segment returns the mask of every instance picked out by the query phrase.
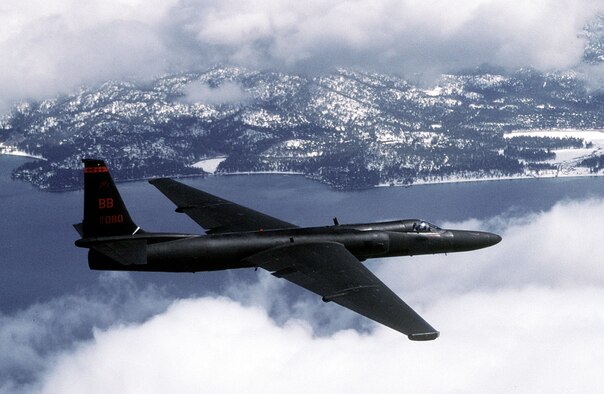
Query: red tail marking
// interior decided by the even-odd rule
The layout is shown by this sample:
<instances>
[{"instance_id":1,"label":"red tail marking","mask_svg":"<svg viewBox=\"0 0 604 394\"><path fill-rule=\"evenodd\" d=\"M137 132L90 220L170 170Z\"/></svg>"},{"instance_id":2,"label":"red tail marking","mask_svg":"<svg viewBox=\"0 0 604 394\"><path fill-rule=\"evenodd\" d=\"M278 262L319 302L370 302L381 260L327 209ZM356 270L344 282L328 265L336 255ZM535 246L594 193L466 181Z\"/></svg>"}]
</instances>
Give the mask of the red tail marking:
<instances>
[{"instance_id":1,"label":"red tail marking","mask_svg":"<svg viewBox=\"0 0 604 394\"><path fill-rule=\"evenodd\" d=\"M105 166L101 166L97 167L86 167L84 168L84 172L85 174L98 173L105 173L109 172L108 168Z\"/></svg>"}]
</instances>

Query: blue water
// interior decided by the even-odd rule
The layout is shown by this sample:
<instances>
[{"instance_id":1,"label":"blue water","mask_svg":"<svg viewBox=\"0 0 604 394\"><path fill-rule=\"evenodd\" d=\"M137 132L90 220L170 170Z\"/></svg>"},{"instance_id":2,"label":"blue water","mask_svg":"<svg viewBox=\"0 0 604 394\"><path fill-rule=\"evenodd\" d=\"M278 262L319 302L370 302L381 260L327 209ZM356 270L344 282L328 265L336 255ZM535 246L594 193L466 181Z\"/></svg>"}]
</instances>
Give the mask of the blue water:
<instances>
[{"instance_id":1,"label":"blue water","mask_svg":"<svg viewBox=\"0 0 604 394\"><path fill-rule=\"evenodd\" d=\"M193 186L302 226L331 224L334 215L343 223L359 222L405 218L423 218L437 224L447 221L461 221L471 218L484 219L499 215L517 216L549 209L559 201L604 196L604 178L576 178L506 181L418 186L407 188L377 188L363 191L343 192L300 176L267 175L188 178L182 181ZM42 192L25 183L11 180L10 172L28 159L0 155L0 306L0 311L7 312L66 293L72 293L97 283L98 273L88 269L85 250L77 248L72 243L79 237L71 225L81 221L83 191L59 193ZM201 232L197 225L184 215L175 213L173 204L151 185L144 181L125 183L118 185L133 218L142 228L153 231ZM252 270L244 270L233 273L165 274L155 273L140 273L133 276L139 284L153 283L166 287L177 296L187 296L220 290L226 278L235 275L244 280L255 277Z\"/></svg>"}]
</instances>

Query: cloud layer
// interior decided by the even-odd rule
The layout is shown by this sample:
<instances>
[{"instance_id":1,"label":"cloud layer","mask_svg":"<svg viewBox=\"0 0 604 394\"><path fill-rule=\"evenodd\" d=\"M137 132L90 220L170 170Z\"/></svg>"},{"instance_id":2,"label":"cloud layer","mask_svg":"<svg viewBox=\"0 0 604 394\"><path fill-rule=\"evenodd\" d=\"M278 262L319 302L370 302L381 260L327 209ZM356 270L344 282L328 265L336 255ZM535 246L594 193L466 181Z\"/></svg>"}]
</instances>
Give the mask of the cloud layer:
<instances>
[{"instance_id":1,"label":"cloud layer","mask_svg":"<svg viewBox=\"0 0 604 394\"><path fill-rule=\"evenodd\" d=\"M389 260L372 266L378 274L431 323L442 331L442 337L431 343L414 343L395 331L376 325L363 332L350 329L353 315L336 306L324 305L316 296L293 301L286 293L288 285L264 273L256 284L232 283L222 295L174 301L155 289L135 289L126 275L108 275L94 296L80 294L37 305L15 315L1 317L0 334L3 349L11 350L0 355L1 371L0 392L200 392L309 392L401 392L597 392L601 387L601 362L604 355L604 268L597 257L604 255L601 231L604 225L604 200L559 203L549 211L520 218L509 219L497 218L484 222L472 221L456 225L501 231L505 241L495 247L479 252ZM320 332L326 323L331 329Z\"/></svg>"},{"instance_id":2,"label":"cloud layer","mask_svg":"<svg viewBox=\"0 0 604 394\"><path fill-rule=\"evenodd\" d=\"M485 63L509 67L530 66L545 70L571 68L580 62L585 42L577 36L585 24L604 8L598 0L539 0L530 2L503 0L458 1L432 0L425 2L384 0L370 1L312 1L296 4L284 0L228 1L175 0L162 1L118 0L80 2L73 0L61 0L50 3L34 0L8 0L3 3L0 15L0 106L4 111L14 101L31 98L42 98L69 91L80 85L115 79L148 78L164 72L204 68L218 63L309 72L325 70L336 66L361 67L409 75L416 73L434 73L475 66Z\"/></svg>"},{"instance_id":3,"label":"cloud layer","mask_svg":"<svg viewBox=\"0 0 604 394\"><path fill-rule=\"evenodd\" d=\"M210 105L233 104L237 104L242 102L251 98L249 94L245 91L236 82L226 82L217 87L212 87L202 82L196 81L187 85L184 89L184 96L182 100L183 101L190 104L200 103Z\"/></svg>"},{"instance_id":4,"label":"cloud layer","mask_svg":"<svg viewBox=\"0 0 604 394\"><path fill-rule=\"evenodd\" d=\"M542 288L492 293L476 293L443 301L428 309L447 329L446 336L433 343L412 343L399 334L381 327L367 336L352 330L344 330L326 338L315 337L308 323L292 319L282 326L276 325L262 309L243 306L229 299L207 298L175 302L168 311L138 326L124 326L97 333L93 341L57 358L55 366L43 380L41 392L126 392L130 393L179 392L381 392L494 392L595 391L600 380L601 334L604 324L601 300L604 294L601 289L578 289L558 292Z\"/></svg>"},{"instance_id":5,"label":"cloud layer","mask_svg":"<svg viewBox=\"0 0 604 394\"><path fill-rule=\"evenodd\" d=\"M602 200L587 200L558 203L547 212L509 219L498 217L483 223L473 220L462 223L445 223L442 227L473 228L477 229L486 228L503 234L504 241L495 247L467 253L431 256L427 258L414 257L402 265L402 260L385 260L377 272L394 288L422 299L441 294L459 294L478 289L501 289L511 286L518 288L529 286L555 287L560 288L590 286L604 289L604 269L598 256L604 256L604 245L601 241L604 218L597 212L604 207Z\"/></svg>"},{"instance_id":6,"label":"cloud layer","mask_svg":"<svg viewBox=\"0 0 604 394\"><path fill-rule=\"evenodd\" d=\"M125 273L106 273L101 276L97 287L77 294L66 295L44 303L33 304L29 308L12 315L4 315L0 312L0 346L3 350L0 354L0 393L14 392L39 379L39 374L50 366L55 355L73 349L79 341L90 338L93 329L106 329L120 323L139 323L165 310L173 300L166 297L162 291L151 286L145 289L138 289Z\"/></svg>"}]
</instances>

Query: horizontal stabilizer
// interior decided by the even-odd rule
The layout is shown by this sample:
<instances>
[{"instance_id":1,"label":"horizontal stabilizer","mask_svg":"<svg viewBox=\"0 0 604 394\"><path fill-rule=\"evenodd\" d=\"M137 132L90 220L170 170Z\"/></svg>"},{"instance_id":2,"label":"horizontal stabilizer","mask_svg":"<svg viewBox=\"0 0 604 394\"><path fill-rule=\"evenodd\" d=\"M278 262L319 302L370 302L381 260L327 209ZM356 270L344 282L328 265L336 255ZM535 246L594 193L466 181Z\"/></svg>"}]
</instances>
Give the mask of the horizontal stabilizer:
<instances>
[{"instance_id":1,"label":"horizontal stabilizer","mask_svg":"<svg viewBox=\"0 0 604 394\"><path fill-rule=\"evenodd\" d=\"M73 226L80 235L81 236L83 237L84 235L83 227L83 223L77 223L79 224L74 224Z\"/></svg>"},{"instance_id":2,"label":"horizontal stabilizer","mask_svg":"<svg viewBox=\"0 0 604 394\"><path fill-rule=\"evenodd\" d=\"M128 240L100 243L91 247L91 248L124 265L138 265L147 264L147 244L146 240L139 240Z\"/></svg>"}]
</instances>

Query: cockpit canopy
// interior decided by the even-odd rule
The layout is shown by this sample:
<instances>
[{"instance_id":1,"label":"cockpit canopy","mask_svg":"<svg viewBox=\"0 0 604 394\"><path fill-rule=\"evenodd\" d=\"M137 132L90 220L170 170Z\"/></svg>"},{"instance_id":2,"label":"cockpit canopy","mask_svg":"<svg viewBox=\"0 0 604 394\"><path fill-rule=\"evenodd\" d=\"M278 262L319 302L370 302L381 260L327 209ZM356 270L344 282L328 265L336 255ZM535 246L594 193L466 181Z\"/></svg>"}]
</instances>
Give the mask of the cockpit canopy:
<instances>
[{"instance_id":1,"label":"cockpit canopy","mask_svg":"<svg viewBox=\"0 0 604 394\"><path fill-rule=\"evenodd\" d=\"M425 221L419 220L415 221L414 220L412 227L412 231L419 232L417 233L436 232L442 232L443 230L439 227L435 225Z\"/></svg>"}]
</instances>

